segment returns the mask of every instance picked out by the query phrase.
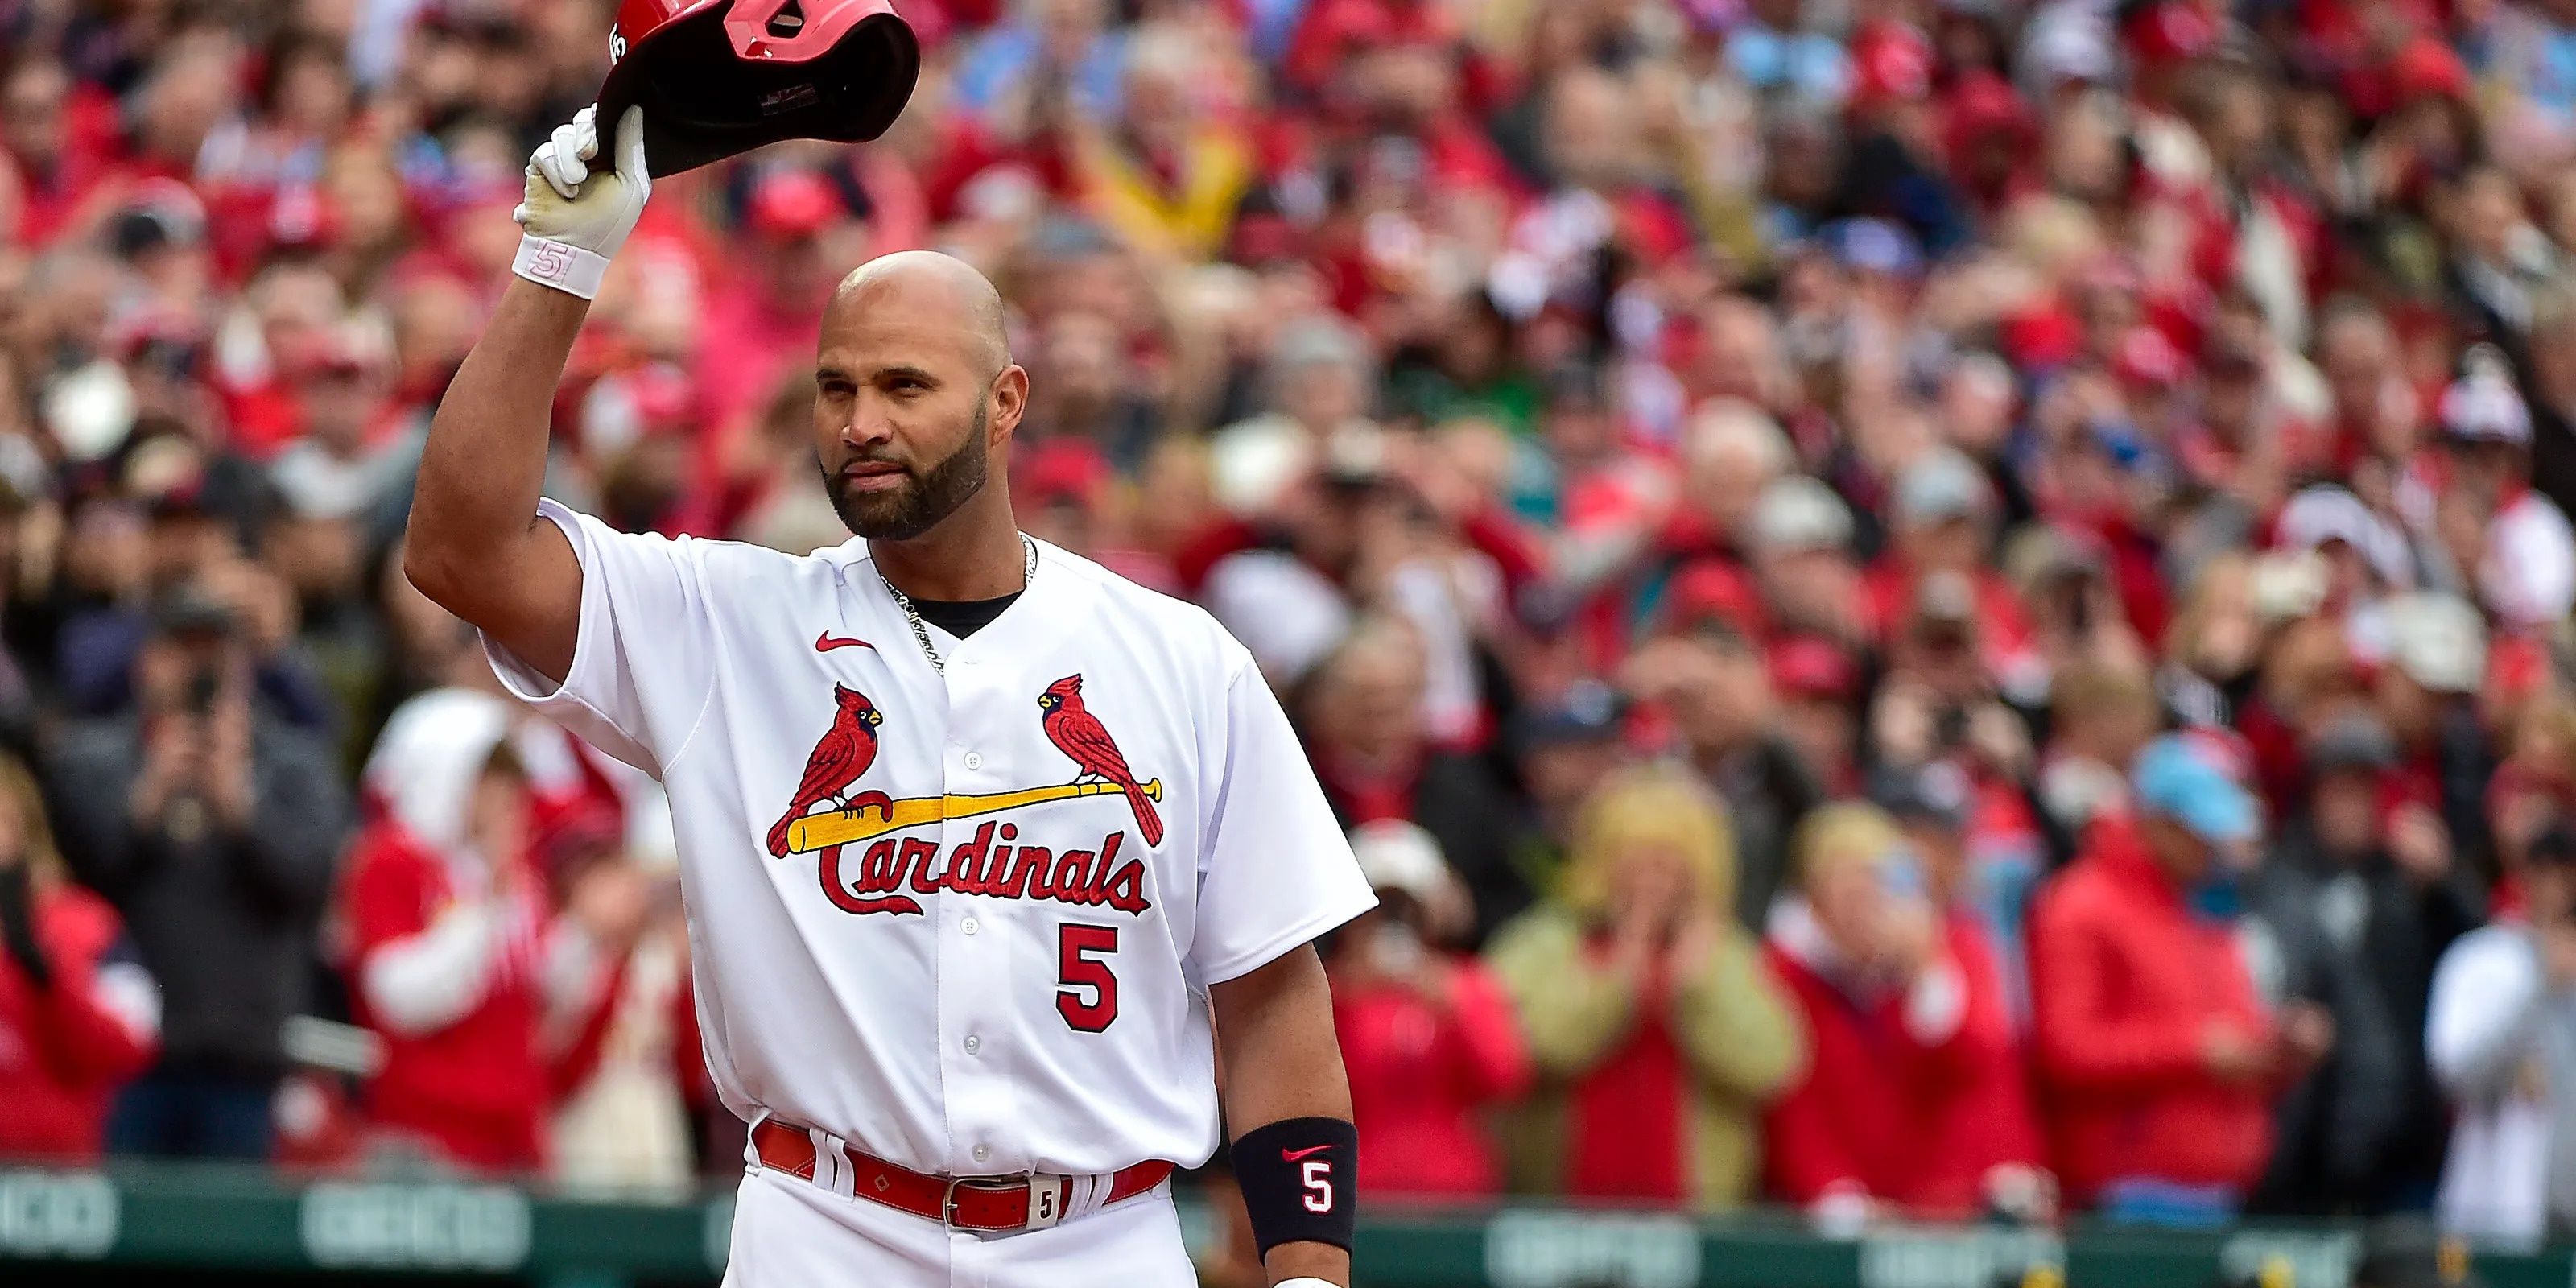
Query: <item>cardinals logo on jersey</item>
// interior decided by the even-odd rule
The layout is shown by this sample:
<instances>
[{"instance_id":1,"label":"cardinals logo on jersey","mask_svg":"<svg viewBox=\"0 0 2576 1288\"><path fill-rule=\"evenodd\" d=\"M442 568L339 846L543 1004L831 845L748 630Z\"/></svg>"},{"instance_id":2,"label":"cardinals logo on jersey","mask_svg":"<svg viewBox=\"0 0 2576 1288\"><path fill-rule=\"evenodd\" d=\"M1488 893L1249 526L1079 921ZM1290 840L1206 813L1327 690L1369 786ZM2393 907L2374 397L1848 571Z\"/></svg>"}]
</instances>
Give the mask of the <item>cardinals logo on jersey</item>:
<instances>
[{"instance_id":1,"label":"cardinals logo on jersey","mask_svg":"<svg viewBox=\"0 0 2576 1288\"><path fill-rule=\"evenodd\" d=\"M1084 707L1078 673L1053 683L1038 699L1044 733L1078 768L1073 781L1008 791L891 798L884 792L852 790L876 759L882 715L862 693L836 684L834 720L810 753L795 793L764 839L772 857L814 853L823 890L833 905L846 913L920 914L924 908L916 896L944 891L1061 902L1140 913L1151 907L1144 862L1119 851L1129 843L1126 831L1109 832L1081 849L1019 843L1024 822L987 822L944 855L932 839L894 834L946 821L1025 811L1054 802L1113 794L1123 796L1146 847L1160 844L1165 829L1156 806L1164 791L1160 779L1139 780L1105 727ZM864 853L855 853L845 871L843 848L865 845Z\"/></svg>"},{"instance_id":2,"label":"cardinals logo on jersey","mask_svg":"<svg viewBox=\"0 0 2576 1288\"><path fill-rule=\"evenodd\" d=\"M1160 844L1165 830L1158 813L1105 726L1086 709L1082 696L1083 678L1078 672L1052 683L1037 700L1046 734L1080 769L1074 781L1080 784L1087 779L1116 786L1127 799L1140 834L1148 848Z\"/></svg>"},{"instance_id":3,"label":"cardinals logo on jersey","mask_svg":"<svg viewBox=\"0 0 2576 1288\"><path fill-rule=\"evenodd\" d=\"M871 791L851 796L849 791L874 763L883 716L863 693L835 684L836 713L832 724L810 753L802 778L788 807L768 832L765 845L772 856L782 858L791 852L791 827L819 804L831 802L844 814L856 816L862 808L873 807L890 820L894 804L883 792Z\"/></svg>"}]
</instances>

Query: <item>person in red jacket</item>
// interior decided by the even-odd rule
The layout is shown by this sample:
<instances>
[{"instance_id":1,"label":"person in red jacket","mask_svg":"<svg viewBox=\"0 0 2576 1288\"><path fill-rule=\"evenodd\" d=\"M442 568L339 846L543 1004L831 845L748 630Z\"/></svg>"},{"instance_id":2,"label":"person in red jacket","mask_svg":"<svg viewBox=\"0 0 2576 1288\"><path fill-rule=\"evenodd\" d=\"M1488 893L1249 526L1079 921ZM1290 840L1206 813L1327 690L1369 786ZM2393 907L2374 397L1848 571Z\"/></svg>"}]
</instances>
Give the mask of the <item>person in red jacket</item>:
<instances>
[{"instance_id":1,"label":"person in red jacket","mask_svg":"<svg viewBox=\"0 0 2576 1288\"><path fill-rule=\"evenodd\" d=\"M365 1087L365 1112L378 1143L422 1148L445 1162L492 1173L534 1170L546 1161L545 1123L552 1101L548 1059L586 1028L586 1013L600 1001L606 964L624 951L646 911L634 882L571 889L565 916L554 917L543 879L530 857L530 797L526 772L505 740L513 715L497 702L462 708L439 729L380 743L366 775L383 808L352 849L342 895L354 1013L383 1040L384 1061Z\"/></svg>"},{"instance_id":2,"label":"person in red jacket","mask_svg":"<svg viewBox=\"0 0 2576 1288\"><path fill-rule=\"evenodd\" d=\"M1330 960L1336 1025L1352 1087L1355 1120L1366 1138L1360 1183L1371 1196L1402 1198L1472 1198L1493 1196L1500 1188L1500 1165L1486 1133L1485 1110L1517 1098L1528 1086L1532 1069L1528 1047L1507 994L1479 961L1437 947L1472 917L1465 891L1451 874L1433 837L1413 823L1391 820L1361 825L1352 834L1353 849L1381 904L1338 933Z\"/></svg>"},{"instance_id":3,"label":"person in red jacket","mask_svg":"<svg viewBox=\"0 0 2576 1288\"><path fill-rule=\"evenodd\" d=\"M1813 1050L1804 1074L1768 1113L1766 1161L1773 1192L1806 1207L1827 1228L1853 1228L1876 1216L1964 1217L1988 1206L1982 1188L1993 1141L1959 1129L1967 1116L1996 1110L2014 1086L2012 1032L1990 957L1964 960L1954 946L1923 861L1888 816L1873 805L1836 803L1817 810L1801 828L1798 847L1800 892L1776 904L1767 936L1771 965L1796 1002ZM2008 1115L1998 1115L1981 1133L1990 1138L2010 1135Z\"/></svg>"},{"instance_id":4,"label":"person in red jacket","mask_svg":"<svg viewBox=\"0 0 2576 1288\"><path fill-rule=\"evenodd\" d=\"M2118 1218L2203 1223L2227 1218L2268 1161L2272 1137L2270 1101L2285 1052L2258 995L2236 933L2235 874L2260 832L2259 811L2226 749L2205 734L2167 734L2148 744L2131 768L2132 814L2095 822L2084 853L2037 896L2030 931L2035 1043L2058 1167L2068 1200Z\"/></svg>"},{"instance_id":5,"label":"person in red jacket","mask_svg":"<svg viewBox=\"0 0 2576 1288\"><path fill-rule=\"evenodd\" d=\"M1960 1093L1925 1123L1930 1158L1915 1202L1921 1210L1954 1214L1974 1210L2017 1220L2046 1220L2056 1215L2057 1185L2039 1129L2030 1075L2018 959L2009 964L1994 932L1999 880L2009 880L1988 857L1981 872L1970 856L1972 833L1980 819L1981 799L1977 784L1953 763L1935 762L1909 772L1890 773L1878 786L1878 802L1891 813L1923 864L1927 889L1941 922L1943 947L1967 988L1968 1058L1974 1067Z\"/></svg>"},{"instance_id":6,"label":"person in red jacket","mask_svg":"<svg viewBox=\"0 0 2576 1288\"><path fill-rule=\"evenodd\" d=\"M120 920L107 902L70 882L56 853L35 781L15 759L0 756L0 1157L89 1162L101 1155L107 1109L114 1092L148 1064L157 1050L158 993L125 937Z\"/></svg>"}]
</instances>

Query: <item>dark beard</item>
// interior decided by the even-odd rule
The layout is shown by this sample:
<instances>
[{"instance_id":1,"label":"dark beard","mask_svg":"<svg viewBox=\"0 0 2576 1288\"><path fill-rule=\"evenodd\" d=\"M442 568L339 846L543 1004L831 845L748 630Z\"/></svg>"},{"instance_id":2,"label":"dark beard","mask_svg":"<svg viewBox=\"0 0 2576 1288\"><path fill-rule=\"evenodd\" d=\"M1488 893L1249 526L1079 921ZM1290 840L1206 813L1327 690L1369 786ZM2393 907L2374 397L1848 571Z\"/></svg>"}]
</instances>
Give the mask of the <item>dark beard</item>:
<instances>
[{"instance_id":1,"label":"dark beard","mask_svg":"<svg viewBox=\"0 0 2576 1288\"><path fill-rule=\"evenodd\" d=\"M979 401L972 431L960 448L922 474L908 474L909 485L889 493L853 494L838 471L823 467L823 482L836 515L853 534L869 540L906 541L923 535L974 497L989 480L988 411Z\"/></svg>"}]
</instances>

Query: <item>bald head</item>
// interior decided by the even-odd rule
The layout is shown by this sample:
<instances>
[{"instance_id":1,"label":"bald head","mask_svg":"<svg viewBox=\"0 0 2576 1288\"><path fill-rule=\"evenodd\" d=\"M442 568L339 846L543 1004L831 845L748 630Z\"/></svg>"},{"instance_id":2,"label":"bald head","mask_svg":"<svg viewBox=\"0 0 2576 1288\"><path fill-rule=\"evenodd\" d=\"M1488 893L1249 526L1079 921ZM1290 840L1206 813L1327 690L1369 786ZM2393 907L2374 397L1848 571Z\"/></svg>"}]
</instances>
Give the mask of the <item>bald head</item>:
<instances>
[{"instance_id":1,"label":"bald head","mask_svg":"<svg viewBox=\"0 0 2576 1288\"><path fill-rule=\"evenodd\" d=\"M828 334L835 321L862 317L882 325L961 331L975 356L978 379L989 380L1011 363L1001 298L996 288L981 272L961 259L936 251L910 250L887 254L862 264L840 280L826 308L825 329Z\"/></svg>"}]
</instances>

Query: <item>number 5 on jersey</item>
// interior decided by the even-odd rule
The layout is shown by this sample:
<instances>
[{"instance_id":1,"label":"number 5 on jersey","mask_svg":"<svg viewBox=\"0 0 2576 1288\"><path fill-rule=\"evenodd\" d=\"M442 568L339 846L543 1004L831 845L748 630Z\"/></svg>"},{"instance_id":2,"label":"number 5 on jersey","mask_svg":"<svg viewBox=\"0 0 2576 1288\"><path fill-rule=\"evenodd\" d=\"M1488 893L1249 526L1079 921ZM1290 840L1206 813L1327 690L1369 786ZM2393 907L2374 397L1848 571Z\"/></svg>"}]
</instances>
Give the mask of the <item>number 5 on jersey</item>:
<instances>
[{"instance_id":1,"label":"number 5 on jersey","mask_svg":"<svg viewBox=\"0 0 2576 1288\"><path fill-rule=\"evenodd\" d=\"M1055 1005L1069 1027L1079 1032L1104 1032L1116 1018L1118 981L1104 958L1117 950L1118 930L1115 926L1065 922L1059 926L1059 978Z\"/></svg>"}]
</instances>

